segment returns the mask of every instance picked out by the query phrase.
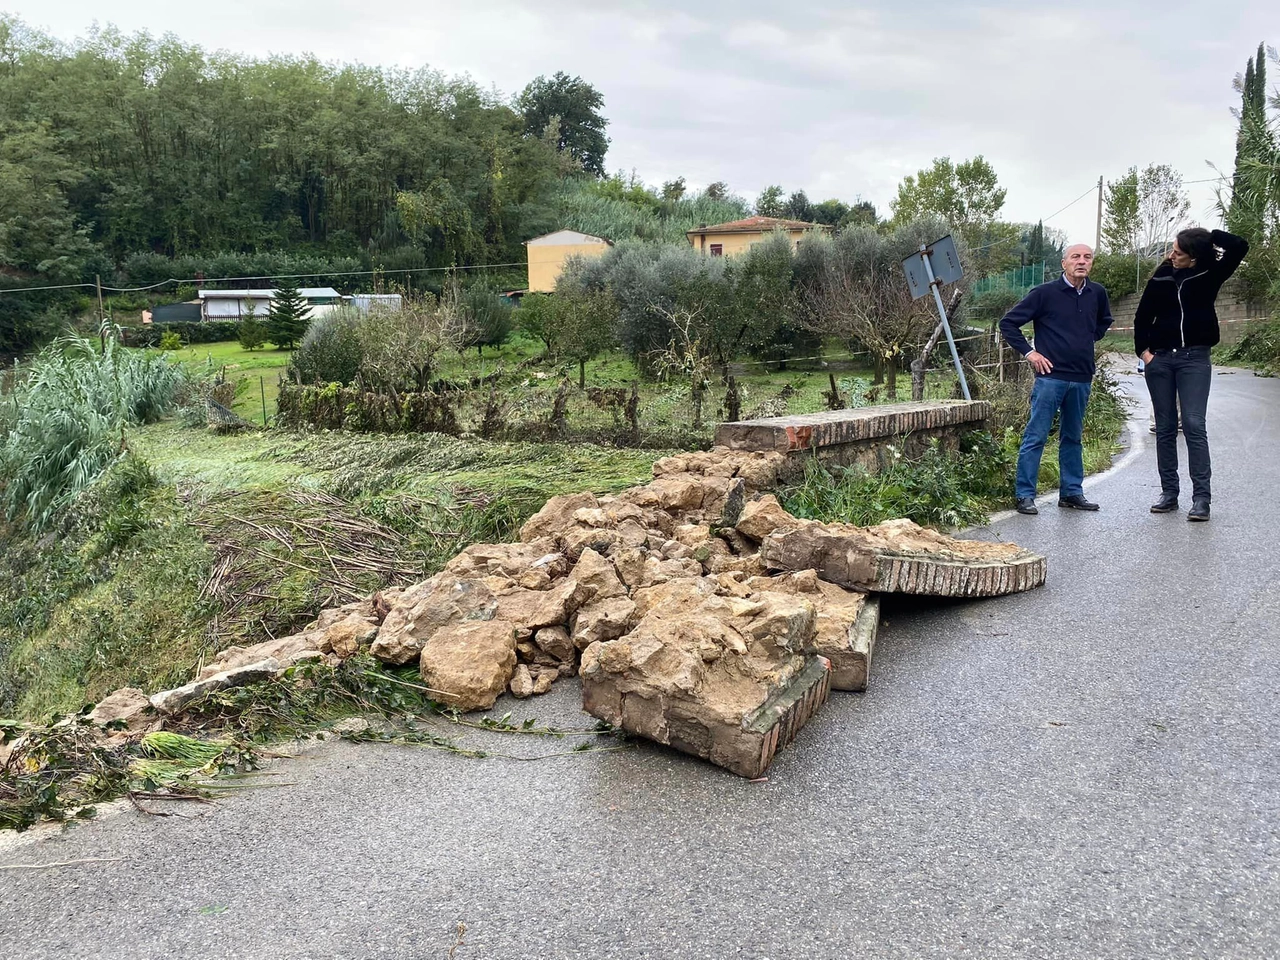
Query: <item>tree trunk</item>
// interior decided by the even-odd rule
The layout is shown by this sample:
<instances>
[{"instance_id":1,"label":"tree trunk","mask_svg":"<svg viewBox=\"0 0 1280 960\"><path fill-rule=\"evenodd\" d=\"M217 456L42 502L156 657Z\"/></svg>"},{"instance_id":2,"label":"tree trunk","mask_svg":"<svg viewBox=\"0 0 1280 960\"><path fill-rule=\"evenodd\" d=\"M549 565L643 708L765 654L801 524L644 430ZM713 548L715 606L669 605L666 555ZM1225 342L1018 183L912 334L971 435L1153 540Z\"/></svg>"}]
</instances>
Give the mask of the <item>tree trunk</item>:
<instances>
[{"instance_id":1,"label":"tree trunk","mask_svg":"<svg viewBox=\"0 0 1280 960\"><path fill-rule=\"evenodd\" d=\"M896 355L885 359L885 365L887 376L887 385L886 389L888 397L893 400L897 400L897 388L896 384L897 372L897 358Z\"/></svg>"},{"instance_id":2,"label":"tree trunk","mask_svg":"<svg viewBox=\"0 0 1280 960\"><path fill-rule=\"evenodd\" d=\"M878 385L884 383L884 377L885 369L884 358L878 354L873 357L873 368L874 372L873 385Z\"/></svg>"},{"instance_id":3,"label":"tree trunk","mask_svg":"<svg viewBox=\"0 0 1280 960\"><path fill-rule=\"evenodd\" d=\"M632 444L638 446L640 439L639 418L638 420L639 397L638 381L633 381L631 393L626 406L626 415L630 428Z\"/></svg>"},{"instance_id":4,"label":"tree trunk","mask_svg":"<svg viewBox=\"0 0 1280 960\"><path fill-rule=\"evenodd\" d=\"M551 428L554 434L563 439L568 433L567 417L567 403L570 380L562 380L554 399L550 423Z\"/></svg>"},{"instance_id":5,"label":"tree trunk","mask_svg":"<svg viewBox=\"0 0 1280 960\"><path fill-rule=\"evenodd\" d=\"M585 359L579 359L579 390L585 390Z\"/></svg>"},{"instance_id":6,"label":"tree trunk","mask_svg":"<svg viewBox=\"0 0 1280 960\"><path fill-rule=\"evenodd\" d=\"M741 398L735 377L728 375L728 388L725 401L726 415L728 422L738 422L741 418Z\"/></svg>"},{"instance_id":7,"label":"tree trunk","mask_svg":"<svg viewBox=\"0 0 1280 960\"><path fill-rule=\"evenodd\" d=\"M694 385L692 391L692 397L694 410L694 414L692 426L696 430L702 428L702 414L704 388L700 382Z\"/></svg>"}]
</instances>

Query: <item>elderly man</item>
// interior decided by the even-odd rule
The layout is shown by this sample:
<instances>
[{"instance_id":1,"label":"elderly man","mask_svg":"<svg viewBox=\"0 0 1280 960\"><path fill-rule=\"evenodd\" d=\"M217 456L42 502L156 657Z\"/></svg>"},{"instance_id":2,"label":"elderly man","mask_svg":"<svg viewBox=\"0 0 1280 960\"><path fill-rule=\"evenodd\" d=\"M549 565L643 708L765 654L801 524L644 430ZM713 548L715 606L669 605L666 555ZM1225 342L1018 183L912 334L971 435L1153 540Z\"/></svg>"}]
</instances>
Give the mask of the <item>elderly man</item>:
<instances>
[{"instance_id":1,"label":"elderly man","mask_svg":"<svg viewBox=\"0 0 1280 960\"><path fill-rule=\"evenodd\" d=\"M1062 262L1063 272L1059 278L1035 287L1001 319L1000 328L1005 341L1028 360L1036 374L1031 396L1031 413L1022 438L1017 465L1015 496L1017 512L1030 515L1038 514L1035 502L1039 469L1044 446L1056 413L1060 412L1059 445L1060 486L1058 506L1091 512L1100 509L1084 497L1082 484L1084 477L1082 439L1083 419L1095 369L1094 344L1103 337L1113 320L1105 288L1087 279L1093 263L1093 250L1085 244L1068 246ZM1033 323L1034 348L1020 329L1029 322Z\"/></svg>"}]
</instances>

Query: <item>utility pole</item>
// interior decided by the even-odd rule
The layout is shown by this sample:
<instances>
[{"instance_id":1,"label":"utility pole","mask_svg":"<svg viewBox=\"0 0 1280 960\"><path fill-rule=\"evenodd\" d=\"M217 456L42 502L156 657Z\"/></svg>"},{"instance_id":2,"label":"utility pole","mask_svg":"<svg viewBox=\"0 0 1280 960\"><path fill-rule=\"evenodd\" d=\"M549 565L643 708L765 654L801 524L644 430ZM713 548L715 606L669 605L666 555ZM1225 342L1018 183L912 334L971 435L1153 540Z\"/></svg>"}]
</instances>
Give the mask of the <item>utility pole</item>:
<instances>
[{"instance_id":1,"label":"utility pole","mask_svg":"<svg viewBox=\"0 0 1280 960\"><path fill-rule=\"evenodd\" d=\"M100 275L95 275L95 284L99 308L99 322L100 342L101 352L105 355L105 311L103 301L102 290L100 280Z\"/></svg>"},{"instance_id":2,"label":"utility pole","mask_svg":"<svg viewBox=\"0 0 1280 960\"><path fill-rule=\"evenodd\" d=\"M1098 196L1096 236L1094 252L1097 254L1101 245L1101 235L1103 211L1103 177L1100 175L1098 183Z\"/></svg>"}]
</instances>

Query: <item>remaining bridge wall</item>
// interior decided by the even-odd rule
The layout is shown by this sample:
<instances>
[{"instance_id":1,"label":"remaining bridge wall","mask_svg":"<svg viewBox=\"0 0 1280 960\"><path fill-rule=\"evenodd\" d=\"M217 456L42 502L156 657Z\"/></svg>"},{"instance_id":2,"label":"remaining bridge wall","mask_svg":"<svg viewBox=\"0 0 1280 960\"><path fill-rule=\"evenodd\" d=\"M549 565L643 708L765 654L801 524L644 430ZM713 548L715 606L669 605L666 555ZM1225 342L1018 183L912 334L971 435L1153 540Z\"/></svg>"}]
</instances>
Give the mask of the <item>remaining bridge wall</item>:
<instances>
[{"instance_id":1,"label":"remaining bridge wall","mask_svg":"<svg viewBox=\"0 0 1280 960\"><path fill-rule=\"evenodd\" d=\"M913 402L721 424L716 431L715 444L735 450L783 453L788 459L782 480L803 474L805 458L815 455L824 462L845 466L857 465L875 474L899 456L916 457L934 440L953 450L965 434L984 427L991 408L986 401L931 401Z\"/></svg>"}]
</instances>

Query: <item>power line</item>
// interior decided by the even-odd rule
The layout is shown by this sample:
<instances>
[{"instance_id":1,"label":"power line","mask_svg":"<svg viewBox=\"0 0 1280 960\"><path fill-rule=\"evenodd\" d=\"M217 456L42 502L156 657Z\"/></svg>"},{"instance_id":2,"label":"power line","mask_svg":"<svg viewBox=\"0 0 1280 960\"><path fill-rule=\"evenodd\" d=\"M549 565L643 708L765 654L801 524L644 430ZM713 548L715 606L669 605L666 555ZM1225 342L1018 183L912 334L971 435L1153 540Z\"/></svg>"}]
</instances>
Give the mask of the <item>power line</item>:
<instances>
[{"instance_id":1,"label":"power line","mask_svg":"<svg viewBox=\"0 0 1280 960\"><path fill-rule=\"evenodd\" d=\"M1084 192L1072 201L1050 215L1041 219L1041 222L1050 220L1057 216L1097 189L1096 185L1091 184Z\"/></svg>"},{"instance_id":2,"label":"power line","mask_svg":"<svg viewBox=\"0 0 1280 960\"><path fill-rule=\"evenodd\" d=\"M525 266L523 262L419 268L403 268L387 270L343 271L321 271L302 274L278 274L254 276L179 279L171 278L146 286L117 288L104 285L101 289L105 292L118 293L144 292L171 284L199 284L241 282L261 280L300 279L319 277L390 275L429 272L444 272L456 270L473 270ZM70 283L68 284L31 287L0 288L0 294L72 289L95 288L95 283Z\"/></svg>"}]
</instances>

